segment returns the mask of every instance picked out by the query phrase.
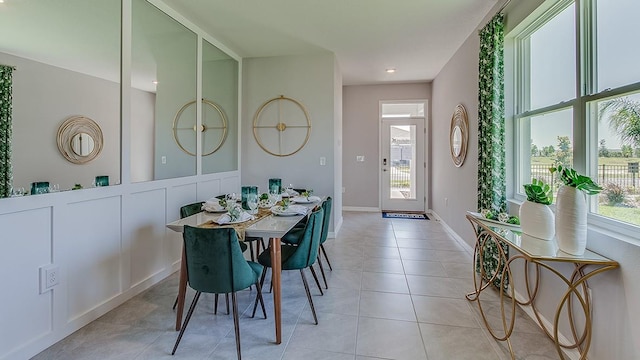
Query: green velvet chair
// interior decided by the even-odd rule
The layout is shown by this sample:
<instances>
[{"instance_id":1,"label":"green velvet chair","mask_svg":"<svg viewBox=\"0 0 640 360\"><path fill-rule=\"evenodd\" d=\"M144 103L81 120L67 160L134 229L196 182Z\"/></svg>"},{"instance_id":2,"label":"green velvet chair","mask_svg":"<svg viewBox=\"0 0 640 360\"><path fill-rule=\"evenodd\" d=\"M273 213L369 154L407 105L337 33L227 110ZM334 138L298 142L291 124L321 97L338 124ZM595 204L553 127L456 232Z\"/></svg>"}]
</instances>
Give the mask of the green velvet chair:
<instances>
[{"instance_id":1,"label":"green velvet chair","mask_svg":"<svg viewBox=\"0 0 640 360\"><path fill-rule=\"evenodd\" d=\"M257 283L264 271L263 266L245 259L240 248L235 229L227 228L218 228L214 229L193 227L185 225L183 234L186 263L188 285L196 291L195 295L189 309L171 354L174 355L187 327L199 299L202 293L223 294L231 293L236 344L237 356L241 360L241 352L238 310L236 296L236 292L247 288L255 284L257 290L256 303L261 302L264 317L266 318L266 312L260 288Z\"/></svg>"},{"instance_id":2,"label":"green velvet chair","mask_svg":"<svg viewBox=\"0 0 640 360\"><path fill-rule=\"evenodd\" d=\"M317 318L310 292L308 283L303 270L309 268L316 279L315 272L312 266L316 261L319 249L322 227L323 214L324 212L322 208L318 208L311 213L304 229L302 237L297 245L290 245L284 244L281 248L281 264L282 270L299 270L300 272L310 307L312 311L315 323L318 324ZM267 249L258 256L258 262L266 267L271 267L270 249ZM262 273L259 286L262 287L264 283L266 271ZM253 315L256 312L258 301L254 302Z\"/></svg>"},{"instance_id":3,"label":"green velvet chair","mask_svg":"<svg viewBox=\"0 0 640 360\"><path fill-rule=\"evenodd\" d=\"M202 206L205 202L198 202L185 205L180 208L180 218L182 219L195 214L202 212ZM240 247L243 253L248 247L245 242L240 242ZM214 312L217 313L218 295L215 296ZM227 314L229 314L229 300L227 295L226 297L226 304ZM178 302L177 296L174 302L173 309L175 310Z\"/></svg>"},{"instance_id":4,"label":"green velvet chair","mask_svg":"<svg viewBox=\"0 0 640 360\"><path fill-rule=\"evenodd\" d=\"M328 289L328 285L322 262L322 257L324 257L331 271L332 267L323 245L327 239L331 213L332 209L332 197L327 197L322 203L322 207L324 211L322 226L322 231L320 243L320 251L318 255L318 263L324 282L326 290ZM304 228L296 227L285 235L282 239L283 242L289 244L297 244L300 240L303 234Z\"/></svg>"},{"instance_id":5,"label":"green velvet chair","mask_svg":"<svg viewBox=\"0 0 640 360\"><path fill-rule=\"evenodd\" d=\"M260 249L266 249L264 239L261 237L245 237L244 242L246 246L247 244L250 251L250 257L252 261L256 261L256 254L260 254ZM221 199L225 199L226 195L224 193L223 195L219 195L214 198ZM254 242L256 243L255 247L255 251L254 253L254 248L250 244Z\"/></svg>"}]
</instances>

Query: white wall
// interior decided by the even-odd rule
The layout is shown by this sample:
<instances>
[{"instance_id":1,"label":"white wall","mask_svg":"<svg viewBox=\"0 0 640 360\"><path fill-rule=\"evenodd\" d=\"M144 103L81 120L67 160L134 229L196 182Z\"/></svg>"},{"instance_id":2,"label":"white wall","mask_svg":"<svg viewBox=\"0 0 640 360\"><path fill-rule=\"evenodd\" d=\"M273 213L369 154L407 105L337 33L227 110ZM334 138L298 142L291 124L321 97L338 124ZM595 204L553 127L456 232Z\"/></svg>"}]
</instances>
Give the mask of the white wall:
<instances>
[{"instance_id":1,"label":"white wall","mask_svg":"<svg viewBox=\"0 0 640 360\"><path fill-rule=\"evenodd\" d=\"M467 210L475 210L477 205L477 166L478 148L477 127L478 59L479 39L475 31L461 47L433 81L432 163L433 167L432 186L432 209L472 248L475 238L470 225L464 217ZM592 227L589 231L588 248L621 263L620 269L598 275L589 281L594 300L592 345L588 355L589 359L640 359L640 284L637 280L640 276L640 248L637 244L637 239L622 240ZM450 160L448 136L450 119L454 106L459 103L465 105L469 116L470 128L470 138L469 151L464 165L460 168L455 168ZM545 319L552 321L556 305L566 287L549 274L543 272L538 305ZM511 28L533 10L541 1L519 2L507 9L507 27ZM518 265L515 269L514 278L518 291L524 294L522 267ZM574 268L556 264L555 267L567 275ZM518 213L517 203L510 202L510 212ZM507 178L512 177L513 165L508 163ZM560 329L565 336L571 334L564 324Z\"/></svg>"},{"instance_id":2,"label":"white wall","mask_svg":"<svg viewBox=\"0 0 640 360\"><path fill-rule=\"evenodd\" d=\"M154 146L155 132L154 127L156 95L153 93L131 88L131 93L132 97L131 102L131 141L131 183L140 182L153 180L154 170Z\"/></svg>"},{"instance_id":3,"label":"white wall","mask_svg":"<svg viewBox=\"0 0 640 360\"><path fill-rule=\"evenodd\" d=\"M13 122L12 158L15 187L24 187L27 191L33 181L48 181L51 185L59 184L62 189L71 189L77 182L88 188L97 175L108 175L112 184L120 182L120 129L119 84L110 81L11 55L0 53L0 63L14 65L17 69L13 74ZM102 151L95 159L88 163L80 165L69 162L60 153L57 147L56 136L59 127L68 117L80 115L93 119L102 129L104 143Z\"/></svg>"},{"instance_id":4,"label":"white wall","mask_svg":"<svg viewBox=\"0 0 640 360\"><path fill-rule=\"evenodd\" d=\"M318 53L309 55L243 59L243 99L242 106L243 120L241 126L242 185L258 185L261 191L266 191L269 178L281 178L284 186L291 184L300 188L312 188L317 195L332 196L335 200L334 208L339 209L336 205L341 203L341 193L336 187L335 178L340 175L335 162L336 154L340 152L338 142L340 138L334 131L340 119L336 117L336 105L340 94L336 94L335 59L333 53ZM306 108L311 119L311 133L308 143L298 152L292 156L279 157L268 154L261 149L254 138L252 125L254 116L264 102L281 95L292 98L302 103ZM320 157L326 158L326 165L320 165ZM334 210L334 220L341 214L338 210Z\"/></svg>"},{"instance_id":5,"label":"white wall","mask_svg":"<svg viewBox=\"0 0 640 360\"><path fill-rule=\"evenodd\" d=\"M0 308L0 359L27 359L176 271L180 265L181 235L165 228L165 223L178 219L180 206L217 195L239 187L240 182L238 171L201 176L31 196L20 198L9 198L0 200L0 224L3 234L0 244L0 273L11 274L3 279L3 299ZM45 293L39 294L39 267L53 263L60 268L60 284Z\"/></svg>"},{"instance_id":6,"label":"white wall","mask_svg":"<svg viewBox=\"0 0 640 360\"><path fill-rule=\"evenodd\" d=\"M343 90L343 132L344 139L343 168L344 206L379 209L379 184L380 172L379 159L380 155L379 140L379 100L406 100L427 99L430 107L431 99L431 83L413 83L409 84L345 86ZM365 155L365 162L356 162L356 156ZM430 115L426 113L426 120L429 121ZM428 172L425 176L429 176Z\"/></svg>"}]
</instances>

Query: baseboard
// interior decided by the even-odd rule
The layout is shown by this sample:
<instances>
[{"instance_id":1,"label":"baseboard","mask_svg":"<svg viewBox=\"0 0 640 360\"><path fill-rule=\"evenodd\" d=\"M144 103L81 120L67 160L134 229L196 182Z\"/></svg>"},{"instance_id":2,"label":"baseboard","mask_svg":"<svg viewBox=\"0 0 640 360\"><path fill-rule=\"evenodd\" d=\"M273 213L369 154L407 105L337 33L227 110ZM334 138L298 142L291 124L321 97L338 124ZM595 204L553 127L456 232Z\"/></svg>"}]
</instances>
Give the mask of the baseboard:
<instances>
[{"instance_id":1,"label":"baseboard","mask_svg":"<svg viewBox=\"0 0 640 360\"><path fill-rule=\"evenodd\" d=\"M381 211L380 208L376 207L359 207L347 206L343 206L342 210L344 211L359 212L379 212Z\"/></svg>"},{"instance_id":2,"label":"baseboard","mask_svg":"<svg viewBox=\"0 0 640 360\"><path fill-rule=\"evenodd\" d=\"M432 216L435 220L441 223L441 224L445 229L460 245L464 247L466 251L472 254L473 254L474 249L461 237L444 221L442 219L435 211L431 210L430 209L427 213Z\"/></svg>"}]
</instances>

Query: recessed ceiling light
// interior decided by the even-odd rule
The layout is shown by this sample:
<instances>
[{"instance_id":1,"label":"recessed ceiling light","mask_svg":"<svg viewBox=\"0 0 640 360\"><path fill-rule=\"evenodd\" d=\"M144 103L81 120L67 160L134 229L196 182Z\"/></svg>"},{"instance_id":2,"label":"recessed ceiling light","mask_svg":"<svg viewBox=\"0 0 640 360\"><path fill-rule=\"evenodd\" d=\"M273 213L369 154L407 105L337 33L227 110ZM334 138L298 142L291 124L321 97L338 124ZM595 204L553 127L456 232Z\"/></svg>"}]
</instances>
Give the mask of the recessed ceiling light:
<instances>
[{"instance_id":1,"label":"recessed ceiling light","mask_svg":"<svg viewBox=\"0 0 640 360\"><path fill-rule=\"evenodd\" d=\"M387 68L386 71L388 73L395 73L396 71L396 69L394 68Z\"/></svg>"}]
</instances>

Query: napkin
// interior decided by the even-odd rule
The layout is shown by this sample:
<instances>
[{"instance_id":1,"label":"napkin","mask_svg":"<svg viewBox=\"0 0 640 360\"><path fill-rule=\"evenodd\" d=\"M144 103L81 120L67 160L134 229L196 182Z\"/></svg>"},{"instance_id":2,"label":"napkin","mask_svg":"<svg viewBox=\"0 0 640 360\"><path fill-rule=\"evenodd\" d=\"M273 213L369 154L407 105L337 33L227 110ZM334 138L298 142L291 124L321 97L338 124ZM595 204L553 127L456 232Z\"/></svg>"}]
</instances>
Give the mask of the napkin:
<instances>
[{"instance_id":1,"label":"napkin","mask_svg":"<svg viewBox=\"0 0 640 360\"><path fill-rule=\"evenodd\" d=\"M315 202L317 202L321 200L320 197L316 196L309 196L308 199L308 201ZM293 201L306 201L307 199L307 197L301 196L297 196L293 198Z\"/></svg>"},{"instance_id":2,"label":"napkin","mask_svg":"<svg viewBox=\"0 0 640 360\"><path fill-rule=\"evenodd\" d=\"M301 215L306 215L308 212L309 208L305 206L301 205L291 205L283 212L290 213L295 213Z\"/></svg>"},{"instance_id":3,"label":"napkin","mask_svg":"<svg viewBox=\"0 0 640 360\"><path fill-rule=\"evenodd\" d=\"M210 212L216 212L223 211L224 209L219 203L218 198L217 200L216 198L205 201L202 206L202 210Z\"/></svg>"},{"instance_id":4,"label":"napkin","mask_svg":"<svg viewBox=\"0 0 640 360\"><path fill-rule=\"evenodd\" d=\"M244 211L241 211L239 218L233 223L237 223L255 219L256 218L252 215ZM216 220L214 220L216 223L221 225L224 224L231 223L231 216L227 213L226 213L222 215Z\"/></svg>"}]
</instances>

